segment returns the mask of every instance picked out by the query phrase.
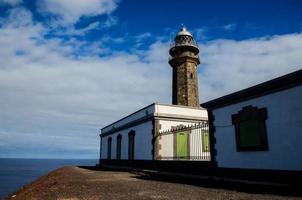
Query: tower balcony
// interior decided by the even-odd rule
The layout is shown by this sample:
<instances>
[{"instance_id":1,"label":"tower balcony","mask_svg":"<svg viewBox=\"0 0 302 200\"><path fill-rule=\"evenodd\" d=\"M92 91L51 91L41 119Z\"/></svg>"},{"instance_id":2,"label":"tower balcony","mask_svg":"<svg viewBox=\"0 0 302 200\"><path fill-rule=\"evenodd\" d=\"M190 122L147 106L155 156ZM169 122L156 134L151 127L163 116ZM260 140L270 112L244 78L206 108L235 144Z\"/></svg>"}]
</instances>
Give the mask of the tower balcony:
<instances>
[{"instance_id":1,"label":"tower balcony","mask_svg":"<svg viewBox=\"0 0 302 200\"><path fill-rule=\"evenodd\" d=\"M190 56L198 55L199 51L198 45L194 42L190 43L174 43L170 45L170 48L169 53L172 57L179 56L180 56L186 53Z\"/></svg>"},{"instance_id":2,"label":"tower balcony","mask_svg":"<svg viewBox=\"0 0 302 200\"><path fill-rule=\"evenodd\" d=\"M185 51L185 52L180 53L182 54L177 55L177 58L186 57L190 57L194 59L199 59L199 55L198 54L194 54L194 53L189 51ZM174 58L176 58L176 56L169 56L169 61L173 59Z\"/></svg>"}]
</instances>

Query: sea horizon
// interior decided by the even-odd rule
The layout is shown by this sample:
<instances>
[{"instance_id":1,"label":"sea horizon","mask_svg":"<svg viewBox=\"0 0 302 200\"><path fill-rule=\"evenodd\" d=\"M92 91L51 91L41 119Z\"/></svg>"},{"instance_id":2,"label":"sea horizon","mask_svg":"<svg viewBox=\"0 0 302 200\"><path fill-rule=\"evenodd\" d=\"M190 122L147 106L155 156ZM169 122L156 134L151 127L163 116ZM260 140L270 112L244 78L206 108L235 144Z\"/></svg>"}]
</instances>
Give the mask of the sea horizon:
<instances>
[{"instance_id":1,"label":"sea horizon","mask_svg":"<svg viewBox=\"0 0 302 200\"><path fill-rule=\"evenodd\" d=\"M81 159L67 158L0 158L0 199L5 197L19 189L24 186L31 183L40 177L52 171L57 169L68 165L71 166L81 166L79 165L88 166L92 166L98 164L98 159L80 158Z\"/></svg>"},{"instance_id":2,"label":"sea horizon","mask_svg":"<svg viewBox=\"0 0 302 200\"><path fill-rule=\"evenodd\" d=\"M99 160L96 158L38 158L32 157L34 158L30 157L27 158L23 157L0 157L0 159L43 159L41 160L46 159L48 160L51 159L57 160L55 159L62 160Z\"/></svg>"}]
</instances>

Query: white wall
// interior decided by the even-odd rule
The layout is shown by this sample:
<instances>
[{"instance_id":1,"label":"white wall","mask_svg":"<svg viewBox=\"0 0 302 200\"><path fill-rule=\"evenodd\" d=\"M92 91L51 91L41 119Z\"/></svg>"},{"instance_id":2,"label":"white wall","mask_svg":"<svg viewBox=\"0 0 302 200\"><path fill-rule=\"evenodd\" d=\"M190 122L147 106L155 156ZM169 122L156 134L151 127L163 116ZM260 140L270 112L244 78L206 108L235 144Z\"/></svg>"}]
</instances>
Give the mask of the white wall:
<instances>
[{"instance_id":1,"label":"white wall","mask_svg":"<svg viewBox=\"0 0 302 200\"><path fill-rule=\"evenodd\" d=\"M134 155L134 159L139 160L152 160L152 136L153 138L152 131L152 120L150 120L146 122L130 128L124 129L108 136L106 136L102 138L102 145L101 158L103 159L107 159L107 142L109 137L112 137L112 140L111 159L116 159L116 145L117 137L120 133L122 136L121 155L121 159L128 159L128 133L132 130L136 131L135 132L135 140Z\"/></svg>"},{"instance_id":2,"label":"white wall","mask_svg":"<svg viewBox=\"0 0 302 200\"><path fill-rule=\"evenodd\" d=\"M197 118L201 120L202 119L207 119L208 117L207 111L206 110L202 108L198 108L188 107L176 105L170 105L158 104L157 102L155 109L155 116L171 116L184 118L188 118L192 119Z\"/></svg>"},{"instance_id":3,"label":"white wall","mask_svg":"<svg viewBox=\"0 0 302 200\"><path fill-rule=\"evenodd\" d=\"M173 157L174 153L174 143L173 134L167 134L169 135L164 135L160 137L159 141L158 141L161 146L161 150L160 148L159 153L162 157ZM192 131L192 133L190 133L190 156L196 156L201 155L202 149L202 143L201 134L197 133L197 131ZM164 131L169 130L174 126L185 125L183 126L193 125L202 121L191 121L191 122L179 120L180 121L165 120L161 119L160 121L159 119L159 125L160 123L161 127L160 131Z\"/></svg>"},{"instance_id":4,"label":"white wall","mask_svg":"<svg viewBox=\"0 0 302 200\"><path fill-rule=\"evenodd\" d=\"M302 90L302 86L298 86L286 90L260 97L214 110L213 113L215 117L214 124L216 128L215 135L216 139L216 143L215 147L217 151L216 159L218 163L218 167L245 168L266 169L295 170L302 170ZM260 108L266 107L268 118L266 122L269 149L268 151L250 152L237 152L236 149L235 132L231 116L236 113L244 107L250 105Z\"/></svg>"},{"instance_id":5,"label":"white wall","mask_svg":"<svg viewBox=\"0 0 302 200\"><path fill-rule=\"evenodd\" d=\"M173 105L167 105L156 103L148 106L126 117L121 119L110 125L102 129L102 134L106 133L117 128L141 119L145 119L146 116L154 118L155 117L160 119L161 130L166 130L171 129L172 126L194 124L203 120L207 119L207 110L200 108L193 108L181 106ZM110 135L112 138L112 142L111 159L116 159L116 138L118 134L122 134L122 152L121 159L128 159L128 134L131 129L136 130L135 141L135 154L134 159L138 159L147 160L152 159L152 128L152 120L139 125L116 132ZM162 146L163 155L173 156L173 135L165 137L161 142ZM108 136L103 137L101 157L105 160L107 157L107 146ZM163 120L160 118L164 118Z\"/></svg>"}]
</instances>

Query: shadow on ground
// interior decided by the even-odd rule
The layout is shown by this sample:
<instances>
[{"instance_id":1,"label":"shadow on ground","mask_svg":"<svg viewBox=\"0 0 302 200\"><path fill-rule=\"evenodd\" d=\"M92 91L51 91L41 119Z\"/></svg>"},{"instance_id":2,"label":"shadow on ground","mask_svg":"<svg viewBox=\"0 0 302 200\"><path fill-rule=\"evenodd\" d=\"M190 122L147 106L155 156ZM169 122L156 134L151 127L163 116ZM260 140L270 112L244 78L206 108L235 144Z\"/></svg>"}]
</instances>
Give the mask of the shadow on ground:
<instances>
[{"instance_id":1,"label":"shadow on ground","mask_svg":"<svg viewBox=\"0 0 302 200\"><path fill-rule=\"evenodd\" d=\"M267 184L251 182L246 182L243 180L224 180L217 177L212 177L204 178L196 176L180 174L176 174L163 172L147 171L143 171L136 169L122 168L124 169L112 168L107 168L95 166L78 166L78 167L89 170L100 171L107 171L128 172L133 174L133 178L144 180L148 180L164 182L173 183L192 185L202 187L209 188L222 189L241 192L257 194L271 194L284 196L301 197L302 193L301 186L297 184L298 185L273 184Z\"/></svg>"}]
</instances>

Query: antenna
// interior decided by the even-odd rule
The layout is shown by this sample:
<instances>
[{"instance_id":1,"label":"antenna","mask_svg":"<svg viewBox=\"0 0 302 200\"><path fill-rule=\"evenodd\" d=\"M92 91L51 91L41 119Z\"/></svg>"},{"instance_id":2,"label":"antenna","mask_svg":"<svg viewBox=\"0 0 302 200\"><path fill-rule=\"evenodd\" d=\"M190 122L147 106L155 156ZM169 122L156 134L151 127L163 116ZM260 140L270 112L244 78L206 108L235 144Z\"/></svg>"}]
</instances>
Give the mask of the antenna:
<instances>
[{"instance_id":1,"label":"antenna","mask_svg":"<svg viewBox=\"0 0 302 200\"><path fill-rule=\"evenodd\" d=\"M181 23L181 30L186 30L186 25L185 27L184 23Z\"/></svg>"}]
</instances>

